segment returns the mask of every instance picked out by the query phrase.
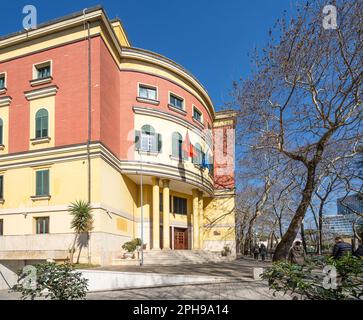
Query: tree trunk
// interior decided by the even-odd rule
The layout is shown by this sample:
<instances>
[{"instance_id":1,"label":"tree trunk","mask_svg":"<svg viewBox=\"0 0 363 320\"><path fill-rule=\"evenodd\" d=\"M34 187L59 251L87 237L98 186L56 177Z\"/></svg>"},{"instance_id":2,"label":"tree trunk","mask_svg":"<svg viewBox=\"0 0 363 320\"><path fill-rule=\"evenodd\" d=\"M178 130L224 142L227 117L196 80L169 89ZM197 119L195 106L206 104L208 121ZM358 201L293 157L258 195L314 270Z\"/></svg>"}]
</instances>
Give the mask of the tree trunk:
<instances>
[{"instance_id":1,"label":"tree trunk","mask_svg":"<svg viewBox=\"0 0 363 320\"><path fill-rule=\"evenodd\" d=\"M286 259L289 251L295 239L306 213L308 207L311 201L313 192L315 187L315 178L316 162L309 162L308 167L307 178L302 198L294 216L285 234L277 246L273 257L273 261L278 261Z\"/></svg>"},{"instance_id":2,"label":"tree trunk","mask_svg":"<svg viewBox=\"0 0 363 320\"><path fill-rule=\"evenodd\" d=\"M76 232L75 237L71 248L70 257L70 263L73 264L74 262L74 256L76 243L78 235Z\"/></svg>"},{"instance_id":3,"label":"tree trunk","mask_svg":"<svg viewBox=\"0 0 363 320\"><path fill-rule=\"evenodd\" d=\"M301 231L302 243L305 253L307 253L307 248L305 234L304 225L305 224L301 223Z\"/></svg>"},{"instance_id":4,"label":"tree trunk","mask_svg":"<svg viewBox=\"0 0 363 320\"><path fill-rule=\"evenodd\" d=\"M320 255L322 254L323 242L322 225L323 227L323 211L324 203L322 202L321 201L319 209L318 224L318 254Z\"/></svg>"}]
</instances>

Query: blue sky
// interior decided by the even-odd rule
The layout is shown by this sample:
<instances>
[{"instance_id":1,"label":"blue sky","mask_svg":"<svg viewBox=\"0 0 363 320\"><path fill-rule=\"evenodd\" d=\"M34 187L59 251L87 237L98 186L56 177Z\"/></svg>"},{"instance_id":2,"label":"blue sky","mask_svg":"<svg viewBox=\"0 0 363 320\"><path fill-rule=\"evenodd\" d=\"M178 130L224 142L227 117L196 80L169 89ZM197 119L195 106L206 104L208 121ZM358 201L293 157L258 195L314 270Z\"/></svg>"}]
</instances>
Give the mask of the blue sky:
<instances>
[{"instance_id":1,"label":"blue sky","mask_svg":"<svg viewBox=\"0 0 363 320\"><path fill-rule=\"evenodd\" d=\"M229 100L229 94L233 80L247 77L251 66L248 54L255 47L261 47L266 41L269 29L284 10L293 11L295 0L197 0L172 1L168 0L126 0L110 1L92 0L62 1L34 0L20 1L3 1L0 13L1 28L0 33L2 35L21 30L23 17L22 10L25 5L31 4L37 7L38 13L38 23L44 22L56 18L100 4L104 6L110 18L118 17L122 20L133 46L153 51L164 55L182 65L196 76L206 88L217 108Z\"/></svg>"}]
</instances>

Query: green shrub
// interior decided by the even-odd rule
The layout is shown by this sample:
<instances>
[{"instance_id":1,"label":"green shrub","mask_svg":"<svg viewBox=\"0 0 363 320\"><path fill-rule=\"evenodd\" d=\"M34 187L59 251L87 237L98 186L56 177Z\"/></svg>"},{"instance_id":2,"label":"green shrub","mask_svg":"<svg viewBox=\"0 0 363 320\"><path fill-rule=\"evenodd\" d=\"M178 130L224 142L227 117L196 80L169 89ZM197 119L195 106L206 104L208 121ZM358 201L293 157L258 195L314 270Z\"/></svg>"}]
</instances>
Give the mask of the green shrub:
<instances>
[{"instance_id":1,"label":"green shrub","mask_svg":"<svg viewBox=\"0 0 363 320\"><path fill-rule=\"evenodd\" d=\"M312 258L307 261L306 265L302 266L297 265L286 262L276 262L262 274L262 278L268 281L270 289L275 292L282 292L285 294L295 294L300 295L303 299L320 300L360 299L363 297L363 260L347 255L338 260L334 260L326 257ZM322 271L325 266L335 267L337 274L337 288L324 286L324 279L327 279L327 275Z\"/></svg>"},{"instance_id":2,"label":"green shrub","mask_svg":"<svg viewBox=\"0 0 363 320\"><path fill-rule=\"evenodd\" d=\"M12 290L22 293L22 299L29 299L33 300L36 298L48 298L52 300L76 300L83 299L86 297L88 285L88 280L82 277L82 273L74 271L74 268L69 264L57 264L48 262L35 265L34 267L35 275L33 285L30 285L29 279L33 276L31 270L25 271L21 271L19 274L18 284Z\"/></svg>"},{"instance_id":3,"label":"green shrub","mask_svg":"<svg viewBox=\"0 0 363 320\"><path fill-rule=\"evenodd\" d=\"M125 243L122 245L122 249L126 250L127 252L132 253L137 249L137 247L142 245L142 240L138 238L137 238L133 240Z\"/></svg>"}]
</instances>

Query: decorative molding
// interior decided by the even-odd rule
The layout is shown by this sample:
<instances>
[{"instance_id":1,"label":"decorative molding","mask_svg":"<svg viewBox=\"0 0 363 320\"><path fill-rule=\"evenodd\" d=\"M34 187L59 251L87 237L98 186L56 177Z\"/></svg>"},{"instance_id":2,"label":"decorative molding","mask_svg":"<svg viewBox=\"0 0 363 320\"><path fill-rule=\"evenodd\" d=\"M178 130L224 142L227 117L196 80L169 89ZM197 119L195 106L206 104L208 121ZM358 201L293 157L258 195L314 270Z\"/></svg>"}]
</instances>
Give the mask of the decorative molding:
<instances>
[{"instance_id":1,"label":"decorative molding","mask_svg":"<svg viewBox=\"0 0 363 320\"><path fill-rule=\"evenodd\" d=\"M173 111L179 113L184 116L188 115L187 114L187 112L185 110L181 109L178 108L170 104L168 104L168 108Z\"/></svg>"},{"instance_id":2,"label":"decorative molding","mask_svg":"<svg viewBox=\"0 0 363 320\"><path fill-rule=\"evenodd\" d=\"M55 85L47 87L24 92L26 99L29 101L36 99L48 97L53 96L57 94L59 88Z\"/></svg>"},{"instance_id":3,"label":"decorative molding","mask_svg":"<svg viewBox=\"0 0 363 320\"><path fill-rule=\"evenodd\" d=\"M149 99L140 97L138 97L135 99L139 102L146 103L154 105L159 105L160 103L160 101L156 100Z\"/></svg>"},{"instance_id":4,"label":"decorative molding","mask_svg":"<svg viewBox=\"0 0 363 320\"><path fill-rule=\"evenodd\" d=\"M53 77L49 77L45 78L39 79L34 79L29 81L32 87L33 87L45 84L51 83L53 81Z\"/></svg>"},{"instance_id":5,"label":"decorative molding","mask_svg":"<svg viewBox=\"0 0 363 320\"><path fill-rule=\"evenodd\" d=\"M31 200L34 201L50 200L51 199L51 195L47 195L45 196L31 196Z\"/></svg>"},{"instance_id":6,"label":"decorative molding","mask_svg":"<svg viewBox=\"0 0 363 320\"><path fill-rule=\"evenodd\" d=\"M198 126L189 122L186 120L172 114L158 110L150 108L137 106L134 106L133 109L134 113L137 114L155 117L170 121L176 123L185 127L201 137L208 145L211 150L213 150L213 144L211 138Z\"/></svg>"},{"instance_id":7,"label":"decorative molding","mask_svg":"<svg viewBox=\"0 0 363 320\"><path fill-rule=\"evenodd\" d=\"M7 92L7 88L2 88L4 89L0 89L0 95L5 94Z\"/></svg>"},{"instance_id":8,"label":"decorative molding","mask_svg":"<svg viewBox=\"0 0 363 320\"><path fill-rule=\"evenodd\" d=\"M50 137L46 137L44 138L38 138L32 139L30 140L32 144L32 145L36 145L41 144L50 143L51 139Z\"/></svg>"},{"instance_id":9,"label":"decorative molding","mask_svg":"<svg viewBox=\"0 0 363 320\"><path fill-rule=\"evenodd\" d=\"M2 107L9 106L12 100L13 99L9 96L3 96L5 97L0 97L0 107Z\"/></svg>"},{"instance_id":10,"label":"decorative molding","mask_svg":"<svg viewBox=\"0 0 363 320\"><path fill-rule=\"evenodd\" d=\"M5 145L1 144L0 145L0 151L4 151L5 149Z\"/></svg>"}]
</instances>

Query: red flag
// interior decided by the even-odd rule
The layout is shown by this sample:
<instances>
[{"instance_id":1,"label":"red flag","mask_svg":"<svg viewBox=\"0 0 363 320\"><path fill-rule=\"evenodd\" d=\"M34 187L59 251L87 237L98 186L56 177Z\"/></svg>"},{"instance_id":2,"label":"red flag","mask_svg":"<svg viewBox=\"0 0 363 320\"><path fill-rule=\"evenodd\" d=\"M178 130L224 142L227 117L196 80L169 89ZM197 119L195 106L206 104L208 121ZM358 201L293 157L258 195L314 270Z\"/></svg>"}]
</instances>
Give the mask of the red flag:
<instances>
[{"instance_id":1,"label":"red flag","mask_svg":"<svg viewBox=\"0 0 363 320\"><path fill-rule=\"evenodd\" d=\"M184 153L189 157L193 158L195 155L194 146L191 144L188 131L187 132L185 139L183 143L183 147L182 148Z\"/></svg>"}]
</instances>

